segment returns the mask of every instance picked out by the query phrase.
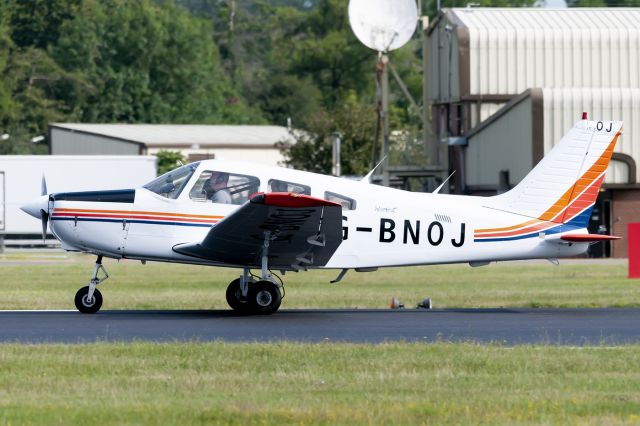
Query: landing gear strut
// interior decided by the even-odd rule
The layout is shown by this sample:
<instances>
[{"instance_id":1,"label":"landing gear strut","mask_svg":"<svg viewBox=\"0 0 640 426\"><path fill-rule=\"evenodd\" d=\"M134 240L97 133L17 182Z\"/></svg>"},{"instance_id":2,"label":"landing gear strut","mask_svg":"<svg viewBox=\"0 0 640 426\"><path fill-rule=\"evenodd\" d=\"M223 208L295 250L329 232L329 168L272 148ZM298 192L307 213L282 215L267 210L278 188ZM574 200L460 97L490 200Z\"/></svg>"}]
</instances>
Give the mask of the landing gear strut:
<instances>
[{"instance_id":1,"label":"landing gear strut","mask_svg":"<svg viewBox=\"0 0 640 426\"><path fill-rule=\"evenodd\" d=\"M99 284L109 278L109 276L102 264L102 255L99 255L96 261L93 274L88 286L83 287L79 289L75 296L75 306L81 313L88 314L96 313L102 307L103 299L101 293L96 287ZM100 270L104 274L102 277L98 277Z\"/></svg>"},{"instance_id":2,"label":"landing gear strut","mask_svg":"<svg viewBox=\"0 0 640 426\"><path fill-rule=\"evenodd\" d=\"M269 315L276 312L280 306L283 295L281 291L283 287L282 283L277 283L268 269L268 249L271 238L270 232L265 232L265 238L262 252L261 279L256 281L250 276L248 268L244 268L242 276L229 284L226 293L227 302L233 310L240 313Z\"/></svg>"}]
</instances>

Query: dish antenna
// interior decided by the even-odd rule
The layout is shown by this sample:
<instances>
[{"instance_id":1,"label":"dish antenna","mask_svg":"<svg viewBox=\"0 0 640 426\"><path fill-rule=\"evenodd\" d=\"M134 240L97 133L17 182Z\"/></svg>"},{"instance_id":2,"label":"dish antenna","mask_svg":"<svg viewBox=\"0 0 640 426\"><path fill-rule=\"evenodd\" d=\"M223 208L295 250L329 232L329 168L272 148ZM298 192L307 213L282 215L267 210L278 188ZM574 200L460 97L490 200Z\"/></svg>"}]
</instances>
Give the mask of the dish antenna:
<instances>
[{"instance_id":1,"label":"dish antenna","mask_svg":"<svg viewBox=\"0 0 640 426\"><path fill-rule=\"evenodd\" d=\"M378 52L378 62L376 66L376 79L378 90L377 108L378 122L372 148L372 154L371 165L376 164L375 152L380 124L382 125L382 144L380 156L382 164L382 182L383 186L389 186L389 97L388 70L390 69L399 85L412 104L417 105L409 93L406 87L389 61L387 53L406 44L414 34L419 18L416 0L350 0L348 8L349 21L352 29L357 38L366 46ZM417 106L416 112L420 114Z\"/></svg>"},{"instance_id":2,"label":"dish antenna","mask_svg":"<svg viewBox=\"0 0 640 426\"><path fill-rule=\"evenodd\" d=\"M414 33L418 20L418 12L415 0L350 0L348 10L350 25L357 38L366 46L379 52L387 52L401 47L409 41Z\"/></svg>"}]
</instances>

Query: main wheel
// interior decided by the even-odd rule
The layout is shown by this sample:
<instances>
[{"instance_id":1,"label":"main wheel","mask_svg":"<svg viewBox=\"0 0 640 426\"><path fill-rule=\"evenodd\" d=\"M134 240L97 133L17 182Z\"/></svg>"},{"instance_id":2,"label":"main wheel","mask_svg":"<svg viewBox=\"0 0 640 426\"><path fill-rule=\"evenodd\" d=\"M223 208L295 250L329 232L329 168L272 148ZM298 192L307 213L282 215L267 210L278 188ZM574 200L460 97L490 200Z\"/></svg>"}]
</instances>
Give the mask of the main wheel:
<instances>
[{"instance_id":1,"label":"main wheel","mask_svg":"<svg viewBox=\"0 0 640 426\"><path fill-rule=\"evenodd\" d=\"M240 280L241 279L237 278L228 285L226 292L226 299L228 304L234 311L241 312L246 312L248 308L248 304L246 300L242 300L242 291L240 287Z\"/></svg>"},{"instance_id":2,"label":"main wheel","mask_svg":"<svg viewBox=\"0 0 640 426\"><path fill-rule=\"evenodd\" d=\"M251 312L255 313L268 315L276 312L280 306L282 299L280 291L277 285L269 281L260 281L250 285L247 297Z\"/></svg>"},{"instance_id":3,"label":"main wheel","mask_svg":"<svg viewBox=\"0 0 640 426\"><path fill-rule=\"evenodd\" d=\"M93 298L90 300L88 299L89 287L87 286L79 289L75 296L75 305L78 310L82 313L87 314L92 314L97 312L101 308L103 301L102 295L98 289L94 290Z\"/></svg>"}]
</instances>

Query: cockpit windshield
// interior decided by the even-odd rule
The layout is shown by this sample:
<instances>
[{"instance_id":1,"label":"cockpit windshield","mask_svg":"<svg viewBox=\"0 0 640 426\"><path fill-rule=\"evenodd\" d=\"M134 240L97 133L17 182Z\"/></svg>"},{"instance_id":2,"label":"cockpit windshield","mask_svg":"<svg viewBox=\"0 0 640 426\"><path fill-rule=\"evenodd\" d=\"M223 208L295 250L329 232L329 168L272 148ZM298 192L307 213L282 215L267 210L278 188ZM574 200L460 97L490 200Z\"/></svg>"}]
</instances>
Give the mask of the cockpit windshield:
<instances>
[{"instance_id":1,"label":"cockpit windshield","mask_svg":"<svg viewBox=\"0 0 640 426\"><path fill-rule=\"evenodd\" d=\"M185 165L164 174L143 186L145 188L157 194L170 199L176 199L180 194L199 164L198 162Z\"/></svg>"}]
</instances>

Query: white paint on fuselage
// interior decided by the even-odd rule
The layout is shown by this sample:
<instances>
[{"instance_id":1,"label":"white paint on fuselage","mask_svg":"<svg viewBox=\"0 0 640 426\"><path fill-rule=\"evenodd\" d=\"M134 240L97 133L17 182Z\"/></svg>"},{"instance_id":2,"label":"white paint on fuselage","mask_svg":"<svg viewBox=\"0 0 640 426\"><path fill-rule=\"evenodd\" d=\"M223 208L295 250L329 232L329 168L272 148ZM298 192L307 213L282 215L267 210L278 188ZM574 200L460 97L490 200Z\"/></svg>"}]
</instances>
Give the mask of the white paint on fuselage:
<instances>
[{"instance_id":1,"label":"white paint on fuselage","mask_svg":"<svg viewBox=\"0 0 640 426\"><path fill-rule=\"evenodd\" d=\"M363 182L283 168L270 167L248 163L208 160L201 163L177 199L170 200L142 188L137 189L134 204L97 202L55 201L55 209L62 208L132 212L160 212L177 215L228 216L240 206L190 200L189 193L199 175L207 169L254 176L260 179L260 191L268 192L267 184L270 179L277 179L311 186L311 196L325 199L325 191L337 193L356 200L356 210L343 210L343 226L346 231L346 237L325 268L359 268L543 258L552 258L577 255L585 251L589 244L559 244L538 237L496 242L474 242L474 230L482 228L499 228L521 222L527 218L492 208L492 198L438 194L414 193L370 184ZM198 264L216 264L175 253L172 249L175 244L201 242L209 230L209 226L196 227L141 223L129 220L109 222L73 221L55 221L51 221L51 230L65 248L105 255L110 257ZM464 235L460 232L464 223Z\"/></svg>"}]
</instances>

